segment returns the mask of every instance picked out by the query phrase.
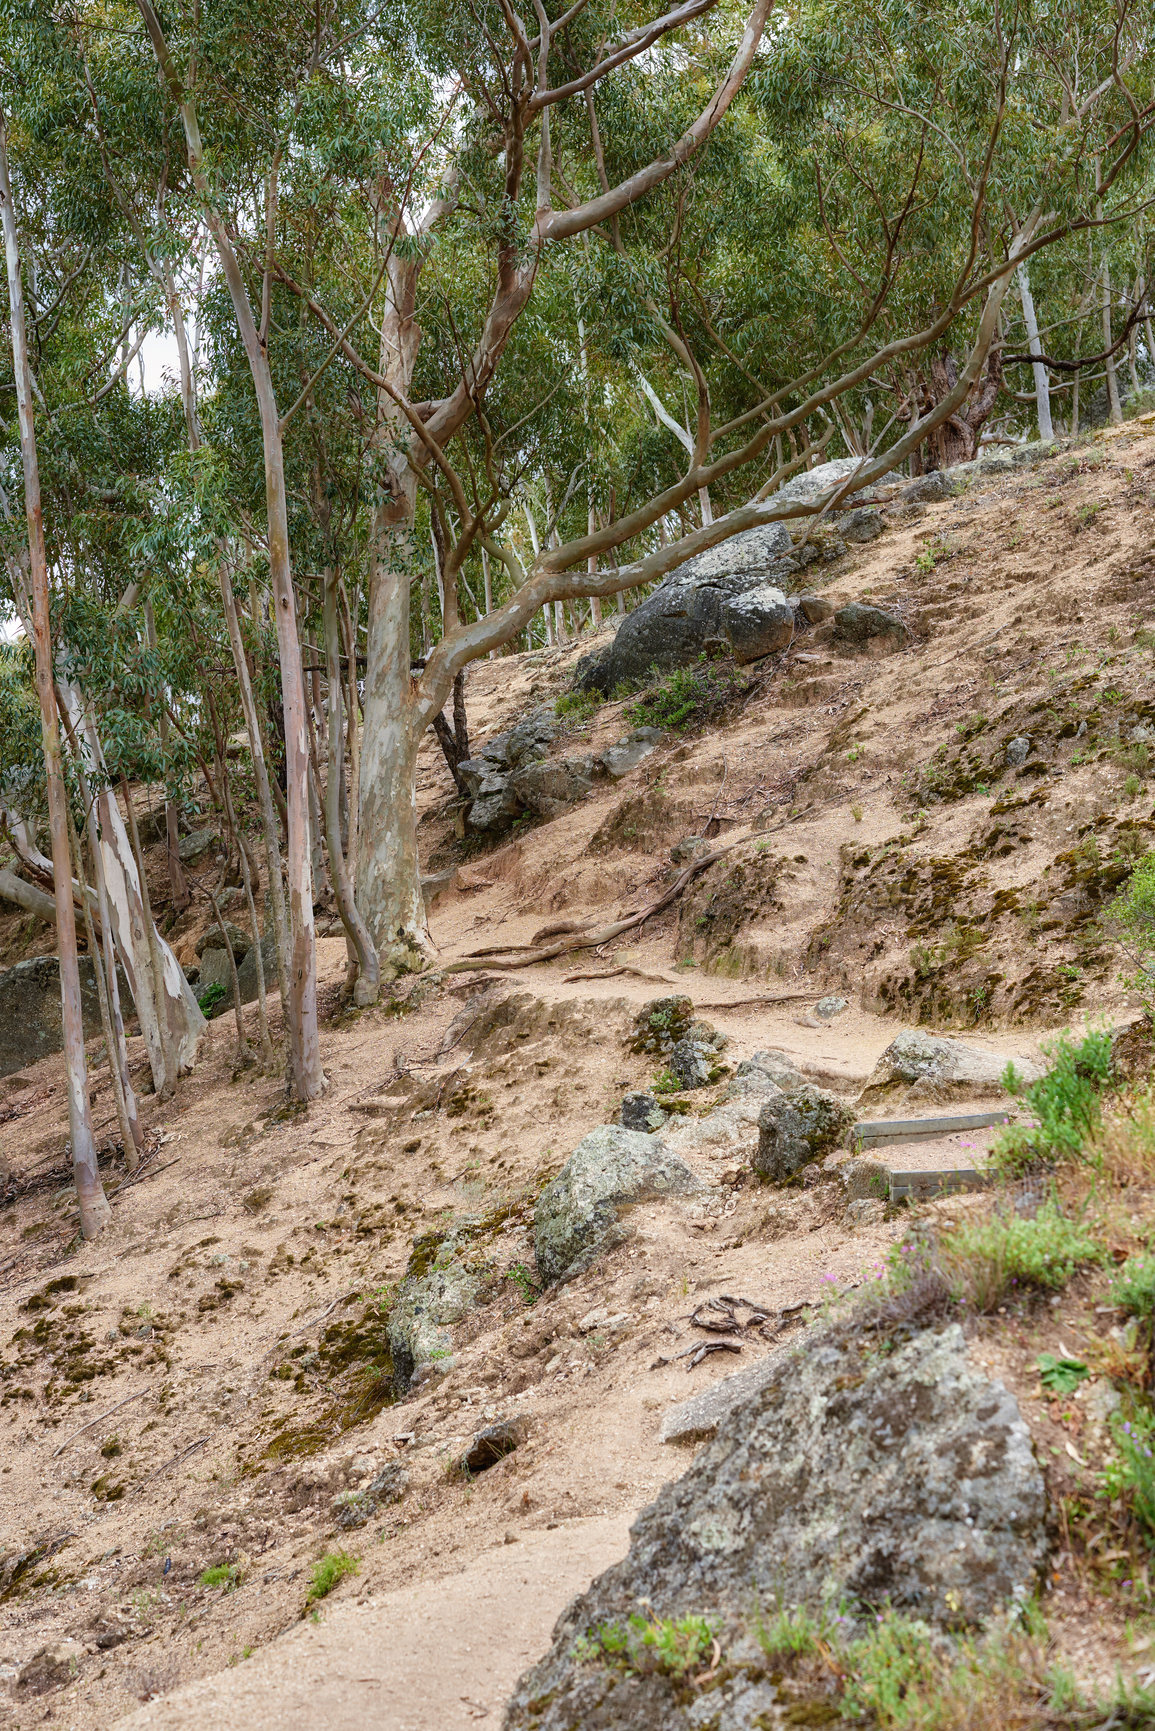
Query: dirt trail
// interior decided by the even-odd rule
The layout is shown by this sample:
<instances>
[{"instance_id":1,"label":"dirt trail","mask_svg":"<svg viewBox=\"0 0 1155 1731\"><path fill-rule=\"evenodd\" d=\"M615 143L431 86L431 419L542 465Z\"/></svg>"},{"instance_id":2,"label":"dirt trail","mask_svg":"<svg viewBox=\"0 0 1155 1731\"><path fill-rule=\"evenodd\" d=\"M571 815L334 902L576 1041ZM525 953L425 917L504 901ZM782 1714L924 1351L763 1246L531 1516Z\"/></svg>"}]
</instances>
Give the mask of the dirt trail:
<instances>
[{"instance_id":1,"label":"dirt trail","mask_svg":"<svg viewBox=\"0 0 1155 1731\"><path fill-rule=\"evenodd\" d=\"M664 1408L770 1348L763 1340L686 1369L693 1305L719 1290L795 1306L874 1277L903 1227L897 1218L855 1226L833 1184L777 1190L753 1182L741 1151L694 1142L683 1154L709 1187L704 1200L637 1208L629 1239L569 1286L533 1291L532 1199L588 1130L615 1119L625 1090L653 1086L659 1063L627 1047L629 1019L646 1000L680 991L729 1039L728 1064L771 1046L851 1102L899 1028L918 1025L1023 1058L1055 1029L1133 1013L1095 918L1154 828L1144 727L1155 719L1148 513L1155 446L1140 428L895 521L883 537L818 574L830 594L896 606L913 626L908 647L877 660L810 643L743 686L727 712L560 815L487 848L454 840L451 780L434 747L421 755L421 847L427 869L459 868L432 911L433 937L446 964L492 943L523 944L547 921L619 918L671 882L670 847L714 822L712 841L742 843L669 910L614 944L508 974L492 968L407 985L397 1001L360 1015L339 1012L344 940L319 941L327 1096L305 1115L285 1110L280 1079L235 1067L227 1018L174 1103L141 1100L145 1121L163 1140L140 1181L117 1192L112 1229L93 1246L79 1244L62 1150L67 1121L59 1058L0 1082L0 1536L0 1722L24 1729L51 1717L77 1730L188 1723L454 1725L479 1701L498 1724L501 1696L577 1587L624 1548L626 1523L689 1458L658 1441ZM448 1229L464 1230L485 1274L484 1303L456 1329L449 1374L394 1405L384 1324L393 1288ZM474 742L566 688L579 647L476 666L468 695ZM405 1498L358 1530L337 1528L333 1499L394 1461L410 1472ZM474 1431L511 1411L528 1417L529 1441L470 1484L452 1470ZM302 1619L314 1563L336 1547L361 1559L315 1623ZM38 1649L75 1640L76 1677L44 1698L18 1679ZM632 718L615 702L556 741L554 755L589 751L623 736ZM1029 1405L1032 1340L993 1355ZM1113 1664L1113 1636L1098 1628L1072 1662ZM0 957L13 959L31 939L19 921L0 921ZM1072 1458L1041 1406L1030 1418L1053 1457ZM830 991L850 1002L828 1025L810 1011ZM1033 739L1026 765L1007 766L1008 737ZM93 1113L107 1131L112 1107L98 1078ZM720 1093L690 1100L690 1126ZM193 926L173 938L195 955Z\"/></svg>"},{"instance_id":2,"label":"dirt trail","mask_svg":"<svg viewBox=\"0 0 1155 1731\"><path fill-rule=\"evenodd\" d=\"M546 1646L555 1618L571 1598L626 1552L629 1526L624 1516L571 1522L506 1546L500 1539L458 1573L348 1604L301 1625L240 1666L181 1689L116 1722L121 1731L202 1731L206 1725L244 1726L249 1731L448 1731L484 1721L495 1728L516 1679Z\"/></svg>"}]
</instances>

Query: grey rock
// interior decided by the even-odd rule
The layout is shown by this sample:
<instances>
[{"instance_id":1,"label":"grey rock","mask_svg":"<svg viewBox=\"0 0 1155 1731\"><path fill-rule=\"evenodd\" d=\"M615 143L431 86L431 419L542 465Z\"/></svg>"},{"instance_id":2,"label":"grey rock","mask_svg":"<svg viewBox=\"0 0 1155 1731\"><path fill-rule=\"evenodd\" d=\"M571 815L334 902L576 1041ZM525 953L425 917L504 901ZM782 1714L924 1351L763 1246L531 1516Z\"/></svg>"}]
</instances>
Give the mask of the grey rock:
<instances>
[{"instance_id":1,"label":"grey rock","mask_svg":"<svg viewBox=\"0 0 1155 1731\"><path fill-rule=\"evenodd\" d=\"M852 602L841 608L835 614L835 635L849 642L860 643L880 637L906 638L909 634L908 629L901 619L883 609L861 603Z\"/></svg>"},{"instance_id":2,"label":"grey rock","mask_svg":"<svg viewBox=\"0 0 1155 1731\"><path fill-rule=\"evenodd\" d=\"M664 729L650 727L641 727L634 730L622 740L606 748L593 759L594 765L615 781L620 779L637 767L662 743L666 736Z\"/></svg>"},{"instance_id":3,"label":"grey rock","mask_svg":"<svg viewBox=\"0 0 1155 1731\"><path fill-rule=\"evenodd\" d=\"M540 816L552 817L584 796L592 787L592 760L588 758L524 763L510 777L509 788L524 809Z\"/></svg>"},{"instance_id":4,"label":"grey rock","mask_svg":"<svg viewBox=\"0 0 1155 1731\"><path fill-rule=\"evenodd\" d=\"M226 948L226 936L235 958L239 963L251 946L252 940L248 933L226 919L224 925L225 931L223 936L219 925L215 923L197 940L196 954L203 959L205 952L218 949L222 951Z\"/></svg>"},{"instance_id":5,"label":"grey rock","mask_svg":"<svg viewBox=\"0 0 1155 1731\"><path fill-rule=\"evenodd\" d=\"M843 1013L848 1007L848 1001L844 998L833 995L820 998L814 1007L814 1014L821 1019L829 1020Z\"/></svg>"},{"instance_id":6,"label":"grey rock","mask_svg":"<svg viewBox=\"0 0 1155 1731\"><path fill-rule=\"evenodd\" d=\"M561 723L550 710L542 708L530 713L517 722L504 737L504 760L512 767L516 768L537 756L550 744L560 730Z\"/></svg>"},{"instance_id":7,"label":"grey rock","mask_svg":"<svg viewBox=\"0 0 1155 1731\"><path fill-rule=\"evenodd\" d=\"M754 1363L666 1409L658 1435L663 1444L690 1444L711 1438L734 1410L761 1392L769 1382L778 1377L798 1349L796 1343L792 1342L766 1355Z\"/></svg>"},{"instance_id":8,"label":"grey rock","mask_svg":"<svg viewBox=\"0 0 1155 1731\"><path fill-rule=\"evenodd\" d=\"M773 524L749 530L677 567L622 621L611 644L598 655L584 658L575 671L575 689L612 693L618 686L639 684L655 671L662 675L693 663L712 648L729 648L722 619L725 602L766 580L776 556L789 555L793 544L785 525Z\"/></svg>"},{"instance_id":9,"label":"grey rock","mask_svg":"<svg viewBox=\"0 0 1155 1731\"><path fill-rule=\"evenodd\" d=\"M706 1039L696 1038L691 1035L675 1043L667 1057L667 1068L683 1089L691 1090L703 1087L718 1079L723 1072L718 1060L717 1048Z\"/></svg>"},{"instance_id":10,"label":"grey rock","mask_svg":"<svg viewBox=\"0 0 1155 1731\"><path fill-rule=\"evenodd\" d=\"M507 826L512 815L508 807L504 783L499 790L473 799L468 812L468 825L471 831L485 833L499 830Z\"/></svg>"},{"instance_id":11,"label":"grey rock","mask_svg":"<svg viewBox=\"0 0 1155 1731\"><path fill-rule=\"evenodd\" d=\"M494 774L494 766L492 762L479 757L462 760L458 765L458 774L470 797L476 799L480 794L482 783Z\"/></svg>"},{"instance_id":12,"label":"grey rock","mask_svg":"<svg viewBox=\"0 0 1155 1731\"><path fill-rule=\"evenodd\" d=\"M672 863L681 865L687 863L699 854L709 849L711 844L705 838L697 836L684 837L670 849L670 858Z\"/></svg>"},{"instance_id":13,"label":"grey rock","mask_svg":"<svg viewBox=\"0 0 1155 1731\"><path fill-rule=\"evenodd\" d=\"M818 1611L842 1603L850 1616L872 1621L883 1602L943 1629L976 1626L1008 1605L1023 1606L1040 1580L1047 1553L1045 1489L1028 1430L1009 1391L968 1364L961 1328L924 1331L888 1356L870 1352L860 1338L828 1335L776 1367L776 1374L729 1412L681 1480L666 1486L633 1525L629 1552L562 1613L548 1654L519 1681L506 1713L505 1731L570 1731L577 1725L611 1731L750 1731L799 1721L799 1710L777 1693L773 1665L755 1641L759 1617L776 1604ZM648 1618L707 1617L717 1630L729 1681L720 1698L674 1687L668 1677L606 1662L597 1654L597 1630L627 1626L640 1607Z\"/></svg>"},{"instance_id":14,"label":"grey rock","mask_svg":"<svg viewBox=\"0 0 1155 1731\"><path fill-rule=\"evenodd\" d=\"M203 1012L212 1019L229 1011L233 1005L232 975L229 960L229 952L222 947L205 951L202 957L194 994L200 1004L210 991L219 986L226 994Z\"/></svg>"},{"instance_id":15,"label":"grey rock","mask_svg":"<svg viewBox=\"0 0 1155 1731\"><path fill-rule=\"evenodd\" d=\"M475 1302L480 1285L479 1277L464 1267L458 1259L451 1240L442 1245L433 1267L423 1275L407 1277L401 1284L389 1316L387 1328L397 1390L400 1395L434 1375L445 1375L452 1366L450 1328L467 1314Z\"/></svg>"},{"instance_id":16,"label":"grey rock","mask_svg":"<svg viewBox=\"0 0 1155 1731\"><path fill-rule=\"evenodd\" d=\"M958 1098L1002 1095L1002 1079L1008 1065L1007 1055L968 1045L962 1042L913 1030L899 1034L881 1055L860 1096L858 1107L876 1109L884 1105L908 1103L934 1103ZM1013 1061L1016 1072L1026 1082L1034 1081L1043 1073L1037 1063L1016 1057Z\"/></svg>"},{"instance_id":17,"label":"grey rock","mask_svg":"<svg viewBox=\"0 0 1155 1731\"><path fill-rule=\"evenodd\" d=\"M825 597L817 594L805 593L797 597L799 609L809 624L817 624L831 617L835 611L833 603Z\"/></svg>"},{"instance_id":18,"label":"grey rock","mask_svg":"<svg viewBox=\"0 0 1155 1731\"><path fill-rule=\"evenodd\" d=\"M722 626L738 664L745 664L788 648L794 634L794 613L782 591L768 584L764 584L726 600L722 610Z\"/></svg>"},{"instance_id":19,"label":"grey rock","mask_svg":"<svg viewBox=\"0 0 1155 1731\"><path fill-rule=\"evenodd\" d=\"M890 1169L879 1161L866 1156L859 1156L843 1162L838 1169L838 1175L845 1189L848 1201L875 1200L884 1203L889 1200Z\"/></svg>"},{"instance_id":20,"label":"grey rock","mask_svg":"<svg viewBox=\"0 0 1155 1731\"><path fill-rule=\"evenodd\" d=\"M188 863L215 846L218 840L216 832L210 828L202 828L180 839L178 843L178 855L181 862Z\"/></svg>"},{"instance_id":21,"label":"grey rock","mask_svg":"<svg viewBox=\"0 0 1155 1731\"><path fill-rule=\"evenodd\" d=\"M623 1097L618 1121L624 1129L652 1134L663 1127L669 1116L653 1094L634 1090Z\"/></svg>"},{"instance_id":22,"label":"grey rock","mask_svg":"<svg viewBox=\"0 0 1155 1731\"><path fill-rule=\"evenodd\" d=\"M879 1224L885 1217L885 1202L877 1198L861 1198L853 1200L847 1205L845 1218L848 1225L857 1226Z\"/></svg>"},{"instance_id":23,"label":"grey rock","mask_svg":"<svg viewBox=\"0 0 1155 1731\"><path fill-rule=\"evenodd\" d=\"M34 957L0 973L0 1077L11 1075L45 1056L63 1049L59 968L57 957ZM90 956L80 956L79 965L85 1038L99 1034L101 1026L95 974ZM132 1002L123 973L119 973L119 987L126 1014Z\"/></svg>"},{"instance_id":24,"label":"grey rock","mask_svg":"<svg viewBox=\"0 0 1155 1731\"><path fill-rule=\"evenodd\" d=\"M471 1474L483 1472L517 1449L527 1438L529 1430L528 1422L523 1415L491 1424L475 1434L460 1463L463 1470Z\"/></svg>"},{"instance_id":25,"label":"grey rock","mask_svg":"<svg viewBox=\"0 0 1155 1731\"><path fill-rule=\"evenodd\" d=\"M756 1170L773 1182L784 1182L811 1162L825 1155L839 1143L856 1119L854 1113L834 1095L809 1083L803 1083L768 1096L759 1114L759 1144L754 1160Z\"/></svg>"},{"instance_id":26,"label":"grey rock","mask_svg":"<svg viewBox=\"0 0 1155 1731\"><path fill-rule=\"evenodd\" d=\"M662 997L647 1002L637 1014L627 1037L631 1050L637 1053L668 1054L677 1042L688 1035L695 1018L693 1002L687 995Z\"/></svg>"},{"instance_id":27,"label":"grey rock","mask_svg":"<svg viewBox=\"0 0 1155 1731\"><path fill-rule=\"evenodd\" d=\"M665 1148L660 1138L614 1126L602 1126L585 1137L568 1159L560 1174L540 1194L534 1212L534 1247L539 1272L547 1285L589 1266L598 1254L624 1238L618 1219L625 1208L644 1199L674 1195L690 1195L702 1186L688 1166Z\"/></svg>"},{"instance_id":28,"label":"grey rock","mask_svg":"<svg viewBox=\"0 0 1155 1731\"><path fill-rule=\"evenodd\" d=\"M727 1097L734 1097L751 1089L766 1093L773 1088L787 1089L800 1084L805 1080L797 1067L784 1053L772 1050L760 1050L738 1064L734 1079L727 1090Z\"/></svg>"},{"instance_id":29,"label":"grey rock","mask_svg":"<svg viewBox=\"0 0 1155 1731\"><path fill-rule=\"evenodd\" d=\"M900 496L906 503L928 503L950 497L954 490L950 476L947 471L936 470L915 479L908 485L901 489Z\"/></svg>"},{"instance_id":30,"label":"grey rock","mask_svg":"<svg viewBox=\"0 0 1155 1731\"><path fill-rule=\"evenodd\" d=\"M1025 762L1030 752L1032 743L1029 736L1018 736L1008 741L1005 754L1007 764L1012 767L1020 766Z\"/></svg>"},{"instance_id":31,"label":"grey rock","mask_svg":"<svg viewBox=\"0 0 1155 1731\"><path fill-rule=\"evenodd\" d=\"M195 991L199 1001L212 986L220 984L226 995L205 1012L211 1019L229 1012L233 1007L233 985L228 953L223 947L204 949ZM254 1002L258 996L256 949L246 938L248 946L236 967L242 1003ZM261 956L267 994L273 993L278 987L275 935L268 933L261 940Z\"/></svg>"},{"instance_id":32,"label":"grey rock","mask_svg":"<svg viewBox=\"0 0 1155 1731\"><path fill-rule=\"evenodd\" d=\"M331 1511L338 1526L345 1529L353 1529L363 1526L378 1513L381 1507L401 1501L408 1489L409 1475L407 1468L398 1461L389 1464L361 1489L340 1492L333 1502Z\"/></svg>"},{"instance_id":33,"label":"grey rock","mask_svg":"<svg viewBox=\"0 0 1155 1731\"><path fill-rule=\"evenodd\" d=\"M796 476L782 486L773 496L773 502L789 499L813 500L830 488L844 481L861 467L861 459L853 457L826 462Z\"/></svg>"},{"instance_id":34,"label":"grey rock","mask_svg":"<svg viewBox=\"0 0 1155 1731\"><path fill-rule=\"evenodd\" d=\"M849 543L856 544L868 543L882 534L885 525L880 512L876 507L861 507L848 513L838 521L838 530L843 540Z\"/></svg>"}]
</instances>

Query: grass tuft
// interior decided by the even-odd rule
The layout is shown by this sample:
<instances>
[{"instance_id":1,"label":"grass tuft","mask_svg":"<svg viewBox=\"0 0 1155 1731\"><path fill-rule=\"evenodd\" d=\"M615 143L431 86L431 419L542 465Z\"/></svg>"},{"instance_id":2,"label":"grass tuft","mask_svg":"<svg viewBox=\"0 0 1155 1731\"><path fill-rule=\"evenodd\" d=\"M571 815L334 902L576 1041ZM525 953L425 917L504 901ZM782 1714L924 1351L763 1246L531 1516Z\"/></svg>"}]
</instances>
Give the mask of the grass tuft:
<instances>
[{"instance_id":1,"label":"grass tuft","mask_svg":"<svg viewBox=\"0 0 1155 1731\"><path fill-rule=\"evenodd\" d=\"M345 1578L356 1575L360 1568L360 1559L342 1551L326 1553L314 1566L307 1601L310 1605L329 1595Z\"/></svg>"}]
</instances>

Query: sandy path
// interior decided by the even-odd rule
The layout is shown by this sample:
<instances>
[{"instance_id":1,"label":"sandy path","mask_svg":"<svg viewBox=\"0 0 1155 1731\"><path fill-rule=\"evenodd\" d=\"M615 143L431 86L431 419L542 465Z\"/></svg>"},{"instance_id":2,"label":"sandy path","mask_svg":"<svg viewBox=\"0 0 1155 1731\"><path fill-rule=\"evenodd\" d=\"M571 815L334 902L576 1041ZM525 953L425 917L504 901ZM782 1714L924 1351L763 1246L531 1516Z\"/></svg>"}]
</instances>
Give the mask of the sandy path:
<instances>
[{"instance_id":1,"label":"sandy path","mask_svg":"<svg viewBox=\"0 0 1155 1731\"><path fill-rule=\"evenodd\" d=\"M490 1549L457 1574L380 1595L360 1603L339 1604L318 1623L303 1621L246 1663L188 1685L116 1722L121 1731L202 1731L206 1725L243 1726L250 1731L446 1731L482 1721L495 1729L518 1675L546 1649L553 1624L572 1596L627 1551L630 1516L622 1514L566 1523Z\"/></svg>"}]
</instances>

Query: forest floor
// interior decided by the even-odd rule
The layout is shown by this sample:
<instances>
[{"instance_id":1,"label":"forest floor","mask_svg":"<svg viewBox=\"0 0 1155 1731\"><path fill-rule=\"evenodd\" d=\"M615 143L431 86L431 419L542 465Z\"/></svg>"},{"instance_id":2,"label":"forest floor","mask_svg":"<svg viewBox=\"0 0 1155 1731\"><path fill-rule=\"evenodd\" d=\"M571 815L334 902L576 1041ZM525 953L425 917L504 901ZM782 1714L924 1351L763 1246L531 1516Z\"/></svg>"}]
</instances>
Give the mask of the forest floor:
<instances>
[{"instance_id":1,"label":"forest floor","mask_svg":"<svg viewBox=\"0 0 1155 1731\"><path fill-rule=\"evenodd\" d=\"M976 483L960 498L895 513L884 536L820 571L824 593L898 610L911 630L906 647L882 656L851 655L817 632L770 667L735 673L714 714L551 822L527 823L495 847L456 839L450 774L433 748L421 764L422 850L427 868L458 865L431 918L443 967L491 945L525 943L544 922L612 919L653 899L672 878L669 848L689 835L738 845L668 910L609 946L516 971L433 972L366 1013L342 1011L343 938L319 939L327 1095L306 1113L287 1108L280 1078L235 1065L232 1016L215 1020L203 1056L172 1102L140 1102L159 1145L134 1183L108 1162L113 1225L95 1244L80 1243L63 1154L67 1122L59 1057L0 1082L0 1724L126 1725L379 1726L401 1731L500 1721L502 1701L570 1596L625 1549L629 1520L690 1457L658 1440L663 1410L757 1354L679 1361L700 1298L735 1291L783 1310L875 1278L910 1218L850 1225L831 1186L773 1191L706 1147L685 1155L712 1187L712 1205L648 1204L634 1211L632 1238L568 1285L538 1294L532 1250L532 1199L587 1131L616 1117L623 1091L652 1083L657 1062L628 1049L630 1018L651 998L681 992L728 1038L728 1064L771 1046L851 1102L899 1028L919 1024L1011 1057L1032 1057L1055 1030L1136 1016L1096 916L1151 837L1155 736L1155 437L1136 424L1041 465ZM971 1352L1016 1391L1056 1499L1088 1488L1106 1442L1082 1411L1046 1398L1033 1365L1040 1350L1072 1351L1101 1324L1089 1278L1052 1307L975 1322ZM457 1329L450 1375L394 1404L384 1331L391 1290L452 1225L466 1228L489 1270L480 1307ZM1146 1622L1068 1549L1047 1598L1052 1632L1074 1672L1090 1680L1144 1668ZM566 691L580 646L478 664L467 684L473 742ZM333 1499L394 1460L409 1469L404 1499L354 1531L337 1527ZM515 1412L528 1418L528 1441L472 1480L454 1465L479 1426ZM591 751L630 731L630 703L607 703L555 742L555 755ZM14 916L0 923L0 963L44 950L44 934ZM357 1564L322 1603L307 1602L317 1563L339 1551ZM41 1649L60 1649L69 1683L42 1692L25 1666ZM827 1025L809 1013L819 995L842 991L851 1007ZM108 1089L94 1068L94 1116L111 1119ZM172 933L183 960L200 928L187 918ZM1009 767L1007 741L1025 735L1031 754ZM924 1206L931 1215L984 1204L970 1199ZM166 882L158 849L153 905L163 906Z\"/></svg>"}]
</instances>

